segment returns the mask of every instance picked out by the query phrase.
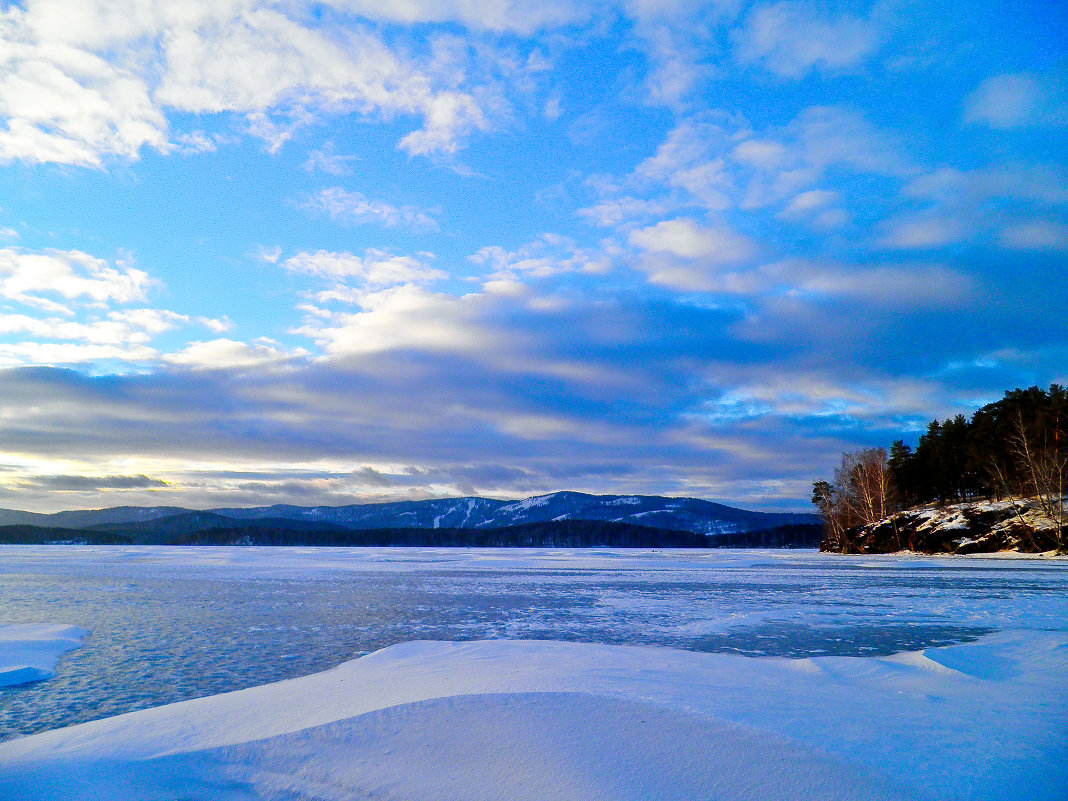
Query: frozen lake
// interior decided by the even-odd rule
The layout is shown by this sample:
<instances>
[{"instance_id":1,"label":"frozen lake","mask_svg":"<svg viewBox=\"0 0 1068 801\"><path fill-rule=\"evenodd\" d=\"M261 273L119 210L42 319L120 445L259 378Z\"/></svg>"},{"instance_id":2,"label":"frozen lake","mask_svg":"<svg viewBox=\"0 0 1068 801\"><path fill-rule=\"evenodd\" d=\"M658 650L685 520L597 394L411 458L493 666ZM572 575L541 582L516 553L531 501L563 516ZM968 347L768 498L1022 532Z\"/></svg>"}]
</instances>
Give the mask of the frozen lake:
<instances>
[{"instance_id":1,"label":"frozen lake","mask_svg":"<svg viewBox=\"0 0 1068 801\"><path fill-rule=\"evenodd\" d=\"M687 551L224 548L0 546L0 624L49 623L76 626L90 631L82 647L63 656L52 680L0 689L0 739L322 671L364 653L411 640L529 639L658 646L756 656L880 656L969 641L996 631L1063 631L1068 629L1068 561L995 558L849 557L794 551Z\"/></svg>"}]
</instances>

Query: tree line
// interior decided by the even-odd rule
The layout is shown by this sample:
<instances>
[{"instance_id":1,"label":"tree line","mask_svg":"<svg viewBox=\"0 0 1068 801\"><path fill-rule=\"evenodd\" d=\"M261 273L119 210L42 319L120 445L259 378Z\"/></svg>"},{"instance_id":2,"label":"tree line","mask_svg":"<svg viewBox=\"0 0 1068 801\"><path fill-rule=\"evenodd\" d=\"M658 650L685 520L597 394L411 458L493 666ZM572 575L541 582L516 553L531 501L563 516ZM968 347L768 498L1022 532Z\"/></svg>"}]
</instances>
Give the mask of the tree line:
<instances>
[{"instance_id":1,"label":"tree line","mask_svg":"<svg viewBox=\"0 0 1068 801\"><path fill-rule=\"evenodd\" d=\"M1002 399L984 406L967 419L962 415L929 424L914 450L899 439L888 449L872 448L844 453L831 481L814 482L812 500L821 514L829 540L844 543L850 529L878 522L897 511L923 504L1025 498L1033 500L1063 533L1067 520L1063 501L1068 482L1068 389L1053 383L1047 391L1036 386L1008 391Z\"/></svg>"}]
</instances>

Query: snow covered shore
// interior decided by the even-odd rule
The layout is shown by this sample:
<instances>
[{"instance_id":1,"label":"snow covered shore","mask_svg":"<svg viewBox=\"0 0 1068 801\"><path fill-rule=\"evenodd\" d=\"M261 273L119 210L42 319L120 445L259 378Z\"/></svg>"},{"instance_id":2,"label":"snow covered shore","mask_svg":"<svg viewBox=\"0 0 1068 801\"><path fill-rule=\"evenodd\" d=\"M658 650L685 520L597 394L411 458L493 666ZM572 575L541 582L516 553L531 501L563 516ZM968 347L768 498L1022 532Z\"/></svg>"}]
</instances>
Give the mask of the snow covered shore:
<instances>
[{"instance_id":1,"label":"snow covered shore","mask_svg":"<svg viewBox=\"0 0 1068 801\"><path fill-rule=\"evenodd\" d=\"M355 799L731 799L993 799L1011 795L1031 799L1059 799L1068 778L1061 742L1068 727L1068 633L1005 631L974 643L886 657L755 658L654 648L538 641L414 642L393 646L319 674L95 721L0 744L0 798L39 799Z\"/></svg>"},{"instance_id":2,"label":"snow covered shore","mask_svg":"<svg viewBox=\"0 0 1068 801\"><path fill-rule=\"evenodd\" d=\"M70 650L80 647L83 638L89 633L85 630L74 626L51 624L12 624L0 626L0 687L27 683L52 677L54 668L61 655Z\"/></svg>"}]
</instances>

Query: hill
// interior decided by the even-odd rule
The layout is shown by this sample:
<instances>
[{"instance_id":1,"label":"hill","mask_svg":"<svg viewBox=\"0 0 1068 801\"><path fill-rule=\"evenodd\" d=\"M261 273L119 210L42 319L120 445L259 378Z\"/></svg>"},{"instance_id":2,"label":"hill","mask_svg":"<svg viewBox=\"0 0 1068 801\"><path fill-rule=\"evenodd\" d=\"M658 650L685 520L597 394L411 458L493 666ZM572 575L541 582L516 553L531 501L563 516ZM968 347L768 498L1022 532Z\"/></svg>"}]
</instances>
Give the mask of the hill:
<instances>
[{"instance_id":1,"label":"hill","mask_svg":"<svg viewBox=\"0 0 1068 801\"><path fill-rule=\"evenodd\" d=\"M472 532L581 521L581 540L604 546L622 536L620 528L598 528L594 524L616 524L663 532L660 545L681 532L697 536L686 541L717 543L721 537L737 543L756 541L749 534L794 526L812 526L819 519L813 514L752 512L700 499L653 496L592 495L574 492L558 492L517 501L472 497L335 506L304 506L280 505L245 508L221 508L199 511L170 506L148 507L121 507L42 514L0 509L0 524L78 530L84 538L111 533L133 543L160 544L192 541L196 533L214 531L223 538L241 530L250 535L250 526L255 523L261 536L272 530L288 542L305 537L301 544L345 539L344 532L373 531L445 530L469 533L452 539L466 545L500 536L477 537ZM811 533L791 533L759 540L799 544L812 539ZM437 542L449 540L447 535L436 537L392 534L386 539ZM565 530L558 526L542 529L551 540ZM594 531L602 531L604 541L595 539ZM653 543L645 533L637 538Z\"/></svg>"}]
</instances>

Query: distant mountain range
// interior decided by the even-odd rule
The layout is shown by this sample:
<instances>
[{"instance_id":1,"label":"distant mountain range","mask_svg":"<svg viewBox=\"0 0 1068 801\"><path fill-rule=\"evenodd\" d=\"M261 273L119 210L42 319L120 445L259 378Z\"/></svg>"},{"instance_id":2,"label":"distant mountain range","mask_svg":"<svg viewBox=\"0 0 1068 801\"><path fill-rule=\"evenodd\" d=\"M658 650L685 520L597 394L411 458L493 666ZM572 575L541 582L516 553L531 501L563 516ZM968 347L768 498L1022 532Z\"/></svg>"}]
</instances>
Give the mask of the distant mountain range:
<instances>
[{"instance_id":1,"label":"distant mountain range","mask_svg":"<svg viewBox=\"0 0 1068 801\"><path fill-rule=\"evenodd\" d=\"M805 541L819 519L813 514L753 512L699 499L652 496L593 495L574 492L559 492L513 501L473 497L351 505L306 507L286 505L246 508L221 508L199 511L170 506L148 507L118 507L44 514L0 509L0 541L52 541L57 538L74 541L154 543L237 542L350 544L429 543L455 544L527 541L533 536L551 542L578 542L588 533L591 544L609 543L620 537L655 545L658 530L666 544L699 543L709 540L764 542L749 534L805 527ZM579 537L575 522L586 522L585 534ZM488 534L507 529L510 534ZM426 532L412 537L411 530Z\"/></svg>"}]
</instances>

